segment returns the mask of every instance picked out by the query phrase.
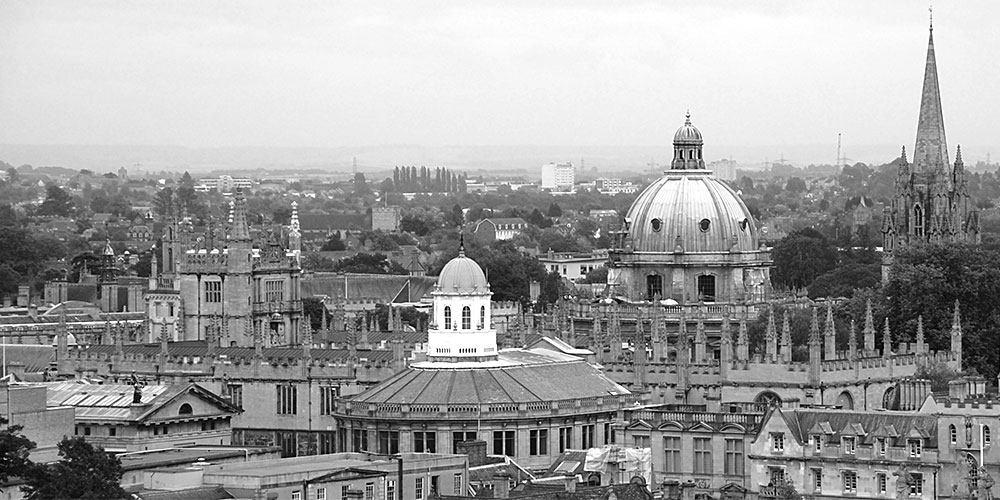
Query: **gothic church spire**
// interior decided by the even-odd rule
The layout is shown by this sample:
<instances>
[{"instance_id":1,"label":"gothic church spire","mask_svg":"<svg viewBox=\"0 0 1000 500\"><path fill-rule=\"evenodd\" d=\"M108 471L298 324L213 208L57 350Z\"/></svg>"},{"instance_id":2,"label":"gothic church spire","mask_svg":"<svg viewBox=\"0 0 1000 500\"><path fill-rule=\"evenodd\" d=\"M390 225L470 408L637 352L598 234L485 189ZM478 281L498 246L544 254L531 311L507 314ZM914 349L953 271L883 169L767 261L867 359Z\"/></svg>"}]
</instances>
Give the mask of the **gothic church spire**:
<instances>
[{"instance_id":1,"label":"gothic church spire","mask_svg":"<svg viewBox=\"0 0 1000 500\"><path fill-rule=\"evenodd\" d=\"M917 131L913 162L913 172L929 172L939 169L948 170L949 160L947 149L936 62L933 37L933 24L929 30L929 37Z\"/></svg>"}]
</instances>

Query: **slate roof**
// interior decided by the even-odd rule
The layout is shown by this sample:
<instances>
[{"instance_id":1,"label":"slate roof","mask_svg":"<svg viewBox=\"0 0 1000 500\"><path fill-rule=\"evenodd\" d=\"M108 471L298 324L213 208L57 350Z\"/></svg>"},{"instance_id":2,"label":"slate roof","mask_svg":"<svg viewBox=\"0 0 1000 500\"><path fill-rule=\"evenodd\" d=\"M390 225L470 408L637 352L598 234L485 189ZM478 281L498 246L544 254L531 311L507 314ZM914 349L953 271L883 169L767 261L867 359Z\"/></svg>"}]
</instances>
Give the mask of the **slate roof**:
<instances>
[{"instance_id":1,"label":"slate roof","mask_svg":"<svg viewBox=\"0 0 1000 500\"><path fill-rule=\"evenodd\" d=\"M9 367L14 363L18 363L23 364L25 373L46 371L49 367L51 362L55 360L56 351L54 347L49 345L19 344L7 344L2 348L6 351L4 355L7 368L5 372L10 373Z\"/></svg>"},{"instance_id":2,"label":"slate roof","mask_svg":"<svg viewBox=\"0 0 1000 500\"><path fill-rule=\"evenodd\" d=\"M838 441L845 436L857 436L859 443L872 444L876 437L890 438L890 443L894 446L903 446L907 437L925 437L924 448L937 448L937 418L932 415L924 415L905 412L858 412L838 410L816 410L798 409L790 411L778 410L800 443L808 442L810 435L822 433L830 439Z\"/></svg>"},{"instance_id":3,"label":"slate roof","mask_svg":"<svg viewBox=\"0 0 1000 500\"><path fill-rule=\"evenodd\" d=\"M532 350L511 349L500 351L498 360L479 363L417 363L355 397L354 401L372 403L446 405L453 405L490 403L495 404L544 402L630 394L626 389L608 378L595 367L576 357L542 349Z\"/></svg>"},{"instance_id":4,"label":"slate roof","mask_svg":"<svg viewBox=\"0 0 1000 500\"><path fill-rule=\"evenodd\" d=\"M566 492L563 485L547 485L527 483L520 485L509 493L509 498L518 498L544 500L607 500L611 498L619 500L652 500L653 496L644 485L630 483L593 487L579 486L576 492ZM446 496L432 495L432 498L452 499L467 498L492 498L492 495L482 495L477 497L457 496Z\"/></svg>"}]
</instances>

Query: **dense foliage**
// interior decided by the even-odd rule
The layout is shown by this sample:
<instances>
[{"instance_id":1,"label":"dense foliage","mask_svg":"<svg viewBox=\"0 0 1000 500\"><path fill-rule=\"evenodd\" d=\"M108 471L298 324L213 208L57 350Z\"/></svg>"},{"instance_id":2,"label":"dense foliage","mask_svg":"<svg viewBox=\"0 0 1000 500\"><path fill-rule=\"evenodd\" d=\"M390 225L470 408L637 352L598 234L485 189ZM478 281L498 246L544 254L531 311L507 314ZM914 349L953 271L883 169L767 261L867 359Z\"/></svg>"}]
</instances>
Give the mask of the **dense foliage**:
<instances>
[{"instance_id":1,"label":"dense foliage","mask_svg":"<svg viewBox=\"0 0 1000 500\"><path fill-rule=\"evenodd\" d=\"M52 464L32 464L25 477L27 483L22 488L28 500L67 499L127 499L132 497L122 489L119 483L123 472L118 458L106 453L100 448L95 448L81 437L63 438L58 445L60 460Z\"/></svg>"}]
</instances>

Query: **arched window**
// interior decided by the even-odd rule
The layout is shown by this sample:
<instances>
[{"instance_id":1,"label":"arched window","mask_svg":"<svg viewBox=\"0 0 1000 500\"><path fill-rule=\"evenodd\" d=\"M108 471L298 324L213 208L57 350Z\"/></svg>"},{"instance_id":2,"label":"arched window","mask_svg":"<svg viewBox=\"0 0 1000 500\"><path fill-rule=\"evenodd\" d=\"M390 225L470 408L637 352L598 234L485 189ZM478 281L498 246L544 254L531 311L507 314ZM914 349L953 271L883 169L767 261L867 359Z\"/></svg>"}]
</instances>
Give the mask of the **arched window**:
<instances>
[{"instance_id":1,"label":"arched window","mask_svg":"<svg viewBox=\"0 0 1000 500\"><path fill-rule=\"evenodd\" d=\"M991 444L991 434L989 426L984 425L982 430L983 434L983 442L984 446L990 446Z\"/></svg>"},{"instance_id":2,"label":"arched window","mask_svg":"<svg viewBox=\"0 0 1000 500\"><path fill-rule=\"evenodd\" d=\"M957 431L956 426L952 424L952 425L949 426L949 435L950 443L952 444L956 444L957 442Z\"/></svg>"},{"instance_id":3,"label":"arched window","mask_svg":"<svg viewBox=\"0 0 1000 500\"><path fill-rule=\"evenodd\" d=\"M917 236L923 236L924 232L924 219L922 207L918 204L914 206L913 213L914 234Z\"/></svg>"},{"instance_id":4,"label":"arched window","mask_svg":"<svg viewBox=\"0 0 1000 500\"><path fill-rule=\"evenodd\" d=\"M658 296L662 296L663 292L663 277L657 274L647 275L647 300L652 300Z\"/></svg>"},{"instance_id":5,"label":"arched window","mask_svg":"<svg viewBox=\"0 0 1000 500\"><path fill-rule=\"evenodd\" d=\"M716 276L708 275L697 276L697 291L699 300L709 302L713 302L716 300L715 277Z\"/></svg>"},{"instance_id":6,"label":"arched window","mask_svg":"<svg viewBox=\"0 0 1000 500\"><path fill-rule=\"evenodd\" d=\"M193 411L191 405L187 403L185 403L180 406L178 413L180 415L189 415L193 413Z\"/></svg>"},{"instance_id":7,"label":"arched window","mask_svg":"<svg viewBox=\"0 0 1000 500\"><path fill-rule=\"evenodd\" d=\"M465 330L471 329L471 308L468 306L464 306L462 312L462 329L467 329Z\"/></svg>"},{"instance_id":8,"label":"arched window","mask_svg":"<svg viewBox=\"0 0 1000 500\"><path fill-rule=\"evenodd\" d=\"M480 329L484 329L487 328L485 315L486 316L485 306L481 306L480 313Z\"/></svg>"},{"instance_id":9,"label":"arched window","mask_svg":"<svg viewBox=\"0 0 1000 500\"><path fill-rule=\"evenodd\" d=\"M444 308L444 330L450 330L452 326L452 320L451 309L449 305Z\"/></svg>"},{"instance_id":10,"label":"arched window","mask_svg":"<svg viewBox=\"0 0 1000 500\"><path fill-rule=\"evenodd\" d=\"M838 406L844 410L853 410L854 408L853 396L847 391L843 391L838 397L836 401L836 406Z\"/></svg>"}]
</instances>

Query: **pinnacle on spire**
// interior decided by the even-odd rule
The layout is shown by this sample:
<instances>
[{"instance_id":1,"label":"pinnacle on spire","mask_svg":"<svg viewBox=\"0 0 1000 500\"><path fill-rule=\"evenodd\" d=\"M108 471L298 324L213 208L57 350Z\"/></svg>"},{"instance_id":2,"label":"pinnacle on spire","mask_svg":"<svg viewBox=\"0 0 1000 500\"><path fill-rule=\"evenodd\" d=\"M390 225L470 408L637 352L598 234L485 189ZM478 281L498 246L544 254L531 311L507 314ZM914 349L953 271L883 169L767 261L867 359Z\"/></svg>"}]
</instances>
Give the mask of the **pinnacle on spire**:
<instances>
[{"instance_id":1,"label":"pinnacle on spire","mask_svg":"<svg viewBox=\"0 0 1000 500\"><path fill-rule=\"evenodd\" d=\"M686 112L685 119L686 117L685 124L686 125L691 125L691 123L690 116L691 118L690 110L687 110Z\"/></svg>"},{"instance_id":2,"label":"pinnacle on spire","mask_svg":"<svg viewBox=\"0 0 1000 500\"><path fill-rule=\"evenodd\" d=\"M892 345L890 328L889 323L889 319L887 316L884 321L883 338L883 356L888 357L891 353L891 347Z\"/></svg>"},{"instance_id":3,"label":"pinnacle on spire","mask_svg":"<svg viewBox=\"0 0 1000 500\"><path fill-rule=\"evenodd\" d=\"M864 324L863 331L866 335L869 332L874 332L873 317L871 300L869 298L866 302L865 322Z\"/></svg>"},{"instance_id":4,"label":"pinnacle on spire","mask_svg":"<svg viewBox=\"0 0 1000 500\"><path fill-rule=\"evenodd\" d=\"M956 331L961 332L961 324L960 307L960 303L958 299L956 299L954 307L952 327L952 332Z\"/></svg>"},{"instance_id":5,"label":"pinnacle on spire","mask_svg":"<svg viewBox=\"0 0 1000 500\"><path fill-rule=\"evenodd\" d=\"M962 157L961 148L960 144L956 146L956 159L954 163L959 164L963 163Z\"/></svg>"},{"instance_id":6,"label":"pinnacle on spire","mask_svg":"<svg viewBox=\"0 0 1000 500\"><path fill-rule=\"evenodd\" d=\"M820 344L820 335L818 323L818 315L816 307L812 307L812 315L810 327L809 344Z\"/></svg>"},{"instance_id":7,"label":"pinnacle on spire","mask_svg":"<svg viewBox=\"0 0 1000 500\"><path fill-rule=\"evenodd\" d=\"M777 335L776 330L773 307L769 307L768 314L768 318L765 336L766 339L776 339Z\"/></svg>"},{"instance_id":8,"label":"pinnacle on spire","mask_svg":"<svg viewBox=\"0 0 1000 500\"><path fill-rule=\"evenodd\" d=\"M237 188L234 198L232 208L232 225L230 228L230 239L234 241L250 241L249 225L247 217L247 209L245 197L241 188Z\"/></svg>"},{"instance_id":9,"label":"pinnacle on spire","mask_svg":"<svg viewBox=\"0 0 1000 500\"><path fill-rule=\"evenodd\" d=\"M834 320L832 310L832 302L828 300L827 303L827 310L825 322L824 335L827 336L835 336L835 331Z\"/></svg>"},{"instance_id":10,"label":"pinnacle on spire","mask_svg":"<svg viewBox=\"0 0 1000 500\"><path fill-rule=\"evenodd\" d=\"M738 336L737 341L738 344L747 344L748 340L748 333L747 326L745 318L741 318L739 324Z\"/></svg>"},{"instance_id":11,"label":"pinnacle on spire","mask_svg":"<svg viewBox=\"0 0 1000 500\"><path fill-rule=\"evenodd\" d=\"M901 155L901 159L903 163L907 163L907 156L905 146L906 145L902 146Z\"/></svg>"},{"instance_id":12,"label":"pinnacle on spire","mask_svg":"<svg viewBox=\"0 0 1000 500\"><path fill-rule=\"evenodd\" d=\"M851 319L850 323L848 344L849 342L849 349L853 350L856 349L857 340L856 333L856 327L855 320Z\"/></svg>"},{"instance_id":13,"label":"pinnacle on spire","mask_svg":"<svg viewBox=\"0 0 1000 500\"><path fill-rule=\"evenodd\" d=\"M924 328L923 324L922 315L918 315L918 320L916 336L916 342L921 345L924 341Z\"/></svg>"},{"instance_id":14,"label":"pinnacle on spire","mask_svg":"<svg viewBox=\"0 0 1000 500\"><path fill-rule=\"evenodd\" d=\"M723 317L722 322L720 329L720 333L721 341L728 344L732 342L731 335L731 324L729 314L725 314Z\"/></svg>"},{"instance_id":15,"label":"pinnacle on spire","mask_svg":"<svg viewBox=\"0 0 1000 500\"><path fill-rule=\"evenodd\" d=\"M790 321L787 307L783 312L782 331L782 345L791 347L791 340Z\"/></svg>"},{"instance_id":16,"label":"pinnacle on spire","mask_svg":"<svg viewBox=\"0 0 1000 500\"><path fill-rule=\"evenodd\" d=\"M299 236L301 232L300 222L298 215L298 204L295 200L291 204L291 210L292 208L290 223L290 233Z\"/></svg>"},{"instance_id":17,"label":"pinnacle on spire","mask_svg":"<svg viewBox=\"0 0 1000 500\"><path fill-rule=\"evenodd\" d=\"M925 68L914 155L915 172L927 172L947 168L949 156L947 150L945 131L933 39L933 26L931 25L929 36Z\"/></svg>"}]
</instances>

